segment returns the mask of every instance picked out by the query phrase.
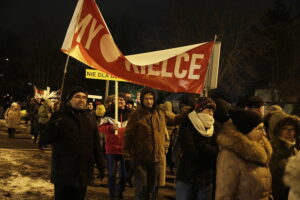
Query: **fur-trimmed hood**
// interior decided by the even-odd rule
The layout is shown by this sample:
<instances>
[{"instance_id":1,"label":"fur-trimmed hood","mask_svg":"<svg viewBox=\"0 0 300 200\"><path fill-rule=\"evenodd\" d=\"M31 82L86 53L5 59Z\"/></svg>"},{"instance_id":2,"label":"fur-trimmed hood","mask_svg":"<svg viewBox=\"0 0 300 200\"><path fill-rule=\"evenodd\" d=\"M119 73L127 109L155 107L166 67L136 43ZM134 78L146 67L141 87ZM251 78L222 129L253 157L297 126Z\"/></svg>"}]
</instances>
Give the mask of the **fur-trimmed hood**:
<instances>
[{"instance_id":1,"label":"fur-trimmed hood","mask_svg":"<svg viewBox=\"0 0 300 200\"><path fill-rule=\"evenodd\" d=\"M238 131L231 121L230 121L226 123L225 123L223 127L220 131L217 138L217 142L220 148L220 149L224 148L234 153L242 159L248 162L250 162L261 165L266 166L268 165L272 155L272 148L270 143L267 138L263 138L263 141L264 145L261 145L258 143L249 139L247 136Z\"/></svg>"},{"instance_id":2,"label":"fur-trimmed hood","mask_svg":"<svg viewBox=\"0 0 300 200\"><path fill-rule=\"evenodd\" d=\"M298 116L292 115L286 114L286 113L282 111L283 112L277 112L272 115L269 122L269 134L272 144L274 144L278 143L278 136L277 138L280 128L281 128L287 123L293 123L296 129L296 135L298 135L299 134L300 126L300 121ZM294 136L296 137L298 136Z\"/></svg>"},{"instance_id":3,"label":"fur-trimmed hood","mask_svg":"<svg viewBox=\"0 0 300 200\"><path fill-rule=\"evenodd\" d=\"M276 111L278 112L274 112L271 117L269 121L269 136L271 141L272 141L276 140L275 133L274 135L276 125L282 120L290 115L287 114L283 111Z\"/></svg>"}]
</instances>

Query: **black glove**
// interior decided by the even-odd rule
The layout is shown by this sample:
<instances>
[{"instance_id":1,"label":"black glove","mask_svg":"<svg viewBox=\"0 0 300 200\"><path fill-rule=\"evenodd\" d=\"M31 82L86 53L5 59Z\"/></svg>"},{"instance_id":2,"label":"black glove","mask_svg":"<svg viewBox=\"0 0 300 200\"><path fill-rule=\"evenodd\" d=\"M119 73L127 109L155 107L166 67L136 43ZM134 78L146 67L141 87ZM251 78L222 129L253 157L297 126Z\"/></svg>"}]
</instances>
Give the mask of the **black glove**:
<instances>
[{"instance_id":1,"label":"black glove","mask_svg":"<svg viewBox=\"0 0 300 200\"><path fill-rule=\"evenodd\" d=\"M96 177L99 178L101 180L105 179L104 178L104 168L100 169L98 169L99 175Z\"/></svg>"}]
</instances>

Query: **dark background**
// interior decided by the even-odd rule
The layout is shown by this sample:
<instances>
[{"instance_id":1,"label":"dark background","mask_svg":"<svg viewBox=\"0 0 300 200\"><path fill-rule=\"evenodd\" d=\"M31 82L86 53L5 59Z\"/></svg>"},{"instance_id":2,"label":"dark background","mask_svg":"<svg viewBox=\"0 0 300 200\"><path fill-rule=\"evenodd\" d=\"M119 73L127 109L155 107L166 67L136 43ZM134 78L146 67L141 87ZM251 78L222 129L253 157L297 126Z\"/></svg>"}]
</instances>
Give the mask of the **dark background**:
<instances>
[{"instance_id":1,"label":"dark background","mask_svg":"<svg viewBox=\"0 0 300 200\"><path fill-rule=\"evenodd\" d=\"M119 0L96 0L99 7L118 46L125 55L140 53L198 43L213 40L215 34L222 43L222 48L220 62L218 89L211 91L211 95L220 96L231 102L236 101L241 96L253 94L255 89L262 88L279 91L281 101L292 101L300 94L299 82L300 66L300 0L253 0L249 1L233 0L141 0L133 0L129 1ZM15 99L22 100L32 93L32 83L43 90L49 85L53 91L59 89L62 80L63 70L67 56L60 51L67 29L75 8L77 1L73 0L11 0L7 1L0 1L0 95L11 94ZM86 87L90 93L104 95L105 81L85 80L85 70L86 66L71 58L65 84L65 90L76 84ZM121 83L120 90L132 92L140 87L131 84Z\"/></svg>"}]
</instances>

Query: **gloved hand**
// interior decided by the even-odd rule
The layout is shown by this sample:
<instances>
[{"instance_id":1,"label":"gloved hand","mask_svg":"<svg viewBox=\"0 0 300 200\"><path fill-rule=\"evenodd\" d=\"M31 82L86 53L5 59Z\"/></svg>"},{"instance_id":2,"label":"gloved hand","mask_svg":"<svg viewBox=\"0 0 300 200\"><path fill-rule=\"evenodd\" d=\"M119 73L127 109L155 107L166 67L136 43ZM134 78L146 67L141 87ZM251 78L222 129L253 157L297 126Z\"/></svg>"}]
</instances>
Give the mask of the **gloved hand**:
<instances>
[{"instance_id":1,"label":"gloved hand","mask_svg":"<svg viewBox=\"0 0 300 200\"><path fill-rule=\"evenodd\" d=\"M101 180L105 179L104 178L104 168L100 169L98 169L99 175L96 177L99 178Z\"/></svg>"}]
</instances>

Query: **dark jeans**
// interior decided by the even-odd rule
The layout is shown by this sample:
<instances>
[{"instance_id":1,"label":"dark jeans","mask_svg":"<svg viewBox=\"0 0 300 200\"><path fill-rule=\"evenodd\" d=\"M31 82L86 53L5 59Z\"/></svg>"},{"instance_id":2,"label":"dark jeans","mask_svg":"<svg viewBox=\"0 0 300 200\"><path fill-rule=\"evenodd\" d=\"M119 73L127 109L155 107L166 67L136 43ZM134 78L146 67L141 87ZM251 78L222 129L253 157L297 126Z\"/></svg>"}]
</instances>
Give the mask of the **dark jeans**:
<instances>
[{"instance_id":1,"label":"dark jeans","mask_svg":"<svg viewBox=\"0 0 300 200\"><path fill-rule=\"evenodd\" d=\"M141 162L135 161L134 166L135 174L134 172L135 184L135 199L138 200L156 200L158 197L158 189L159 173L160 167L159 163L149 162Z\"/></svg>"},{"instance_id":2,"label":"dark jeans","mask_svg":"<svg viewBox=\"0 0 300 200\"><path fill-rule=\"evenodd\" d=\"M85 198L87 187L79 187L69 186L57 184L54 185L55 191L55 200L84 200Z\"/></svg>"},{"instance_id":3,"label":"dark jeans","mask_svg":"<svg viewBox=\"0 0 300 200\"><path fill-rule=\"evenodd\" d=\"M15 138L16 129L14 128L8 128L8 132L9 138Z\"/></svg>"},{"instance_id":4,"label":"dark jeans","mask_svg":"<svg viewBox=\"0 0 300 200\"><path fill-rule=\"evenodd\" d=\"M41 131L42 132L45 130L46 126L46 125L39 123L37 125L37 130L35 132L34 139L34 143L38 142L37 141L38 135L41 135Z\"/></svg>"},{"instance_id":5,"label":"dark jeans","mask_svg":"<svg viewBox=\"0 0 300 200\"><path fill-rule=\"evenodd\" d=\"M126 176L126 172L125 165L123 157L123 155L113 154L107 154L106 158L107 158L108 179L109 194L110 198L118 197L122 196L122 194L125 189L127 177ZM119 172L119 184L117 185L116 183L117 175Z\"/></svg>"},{"instance_id":6,"label":"dark jeans","mask_svg":"<svg viewBox=\"0 0 300 200\"><path fill-rule=\"evenodd\" d=\"M177 181L176 184L176 200L212 200L213 190L213 184L212 184L205 186L195 185L179 181Z\"/></svg>"},{"instance_id":7,"label":"dark jeans","mask_svg":"<svg viewBox=\"0 0 300 200\"><path fill-rule=\"evenodd\" d=\"M39 130L37 130L38 128L38 124L37 119L36 121L33 117L30 119L31 131L31 135L34 136L35 136L37 131Z\"/></svg>"}]
</instances>

